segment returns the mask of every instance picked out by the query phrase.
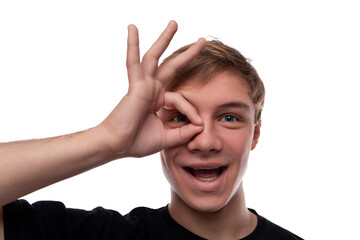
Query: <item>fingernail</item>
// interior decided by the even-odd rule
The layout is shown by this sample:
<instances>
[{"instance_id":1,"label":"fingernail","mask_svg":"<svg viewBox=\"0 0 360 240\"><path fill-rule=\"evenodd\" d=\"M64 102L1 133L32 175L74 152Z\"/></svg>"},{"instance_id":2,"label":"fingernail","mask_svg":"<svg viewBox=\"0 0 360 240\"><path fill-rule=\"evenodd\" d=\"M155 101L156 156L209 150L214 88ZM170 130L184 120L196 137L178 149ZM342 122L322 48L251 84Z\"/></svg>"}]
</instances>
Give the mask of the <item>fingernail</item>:
<instances>
[{"instance_id":1,"label":"fingernail","mask_svg":"<svg viewBox=\"0 0 360 240\"><path fill-rule=\"evenodd\" d=\"M202 37L198 39L198 42L202 41L206 42L206 39Z\"/></svg>"}]
</instances>

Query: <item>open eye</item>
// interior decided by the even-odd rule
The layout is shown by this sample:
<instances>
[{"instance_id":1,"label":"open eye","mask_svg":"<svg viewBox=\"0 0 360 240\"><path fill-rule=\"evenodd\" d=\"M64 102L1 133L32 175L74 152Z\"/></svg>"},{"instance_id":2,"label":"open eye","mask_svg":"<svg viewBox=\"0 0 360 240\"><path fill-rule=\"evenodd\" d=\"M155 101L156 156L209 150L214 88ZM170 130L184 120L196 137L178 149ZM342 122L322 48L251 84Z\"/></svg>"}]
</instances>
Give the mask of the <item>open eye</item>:
<instances>
[{"instance_id":1,"label":"open eye","mask_svg":"<svg viewBox=\"0 0 360 240\"><path fill-rule=\"evenodd\" d=\"M178 122L187 122L189 121L187 117L185 116L187 115L179 114L175 116L172 118L173 121Z\"/></svg>"},{"instance_id":2,"label":"open eye","mask_svg":"<svg viewBox=\"0 0 360 240\"><path fill-rule=\"evenodd\" d=\"M235 122L240 120L236 117L232 115L228 115L230 114L223 116L220 120L220 121L229 122Z\"/></svg>"}]
</instances>

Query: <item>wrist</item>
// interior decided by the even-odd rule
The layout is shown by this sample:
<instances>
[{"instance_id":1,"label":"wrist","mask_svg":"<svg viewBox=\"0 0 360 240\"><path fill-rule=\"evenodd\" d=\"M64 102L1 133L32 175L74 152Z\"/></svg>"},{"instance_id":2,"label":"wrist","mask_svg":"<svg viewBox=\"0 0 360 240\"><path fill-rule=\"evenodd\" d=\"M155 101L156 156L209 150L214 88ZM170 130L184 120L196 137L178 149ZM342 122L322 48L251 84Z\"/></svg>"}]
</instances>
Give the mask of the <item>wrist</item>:
<instances>
[{"instance_id":1,"label":"wrist","mask_svg":"<svg viewBox=\"0 0 360 240\"><path fill-rule=\"evenodd\" d=\"M101 124L93 128L86 130L90 133L89 139L95 142L93 143L98 152L102 157L106 161L110 161L126 157L128 157L126 143L123 139L128 139L125 137L121 137L115 134L103 124Z\"/></svg>"}]
</instances>

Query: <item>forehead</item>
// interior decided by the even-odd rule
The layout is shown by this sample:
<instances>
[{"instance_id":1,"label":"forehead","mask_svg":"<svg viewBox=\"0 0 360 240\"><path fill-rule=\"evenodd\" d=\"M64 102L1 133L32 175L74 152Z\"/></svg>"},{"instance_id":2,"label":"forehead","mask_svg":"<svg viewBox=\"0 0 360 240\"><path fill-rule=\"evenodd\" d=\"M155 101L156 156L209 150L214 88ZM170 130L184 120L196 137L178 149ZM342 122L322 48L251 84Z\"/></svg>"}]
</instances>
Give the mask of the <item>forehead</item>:
<instances>
[{"instance_id":1,"label":"forehead","mask_svg":"<svg viewBox=\"0 0 360 240\"><path fill-rule=\"evenodd\" d=\"M196 107L203 106L216 106L225 104L233 102L242 103L248 106L250 111L254 111L254 107L251 100L250 95L250 89L247 83L240 73L233 70L226 70L215 74L208 80L203 80L196 76L189 79L179 86L175 91L180 93L191 103Z\"/></svg>"}]
</instances>

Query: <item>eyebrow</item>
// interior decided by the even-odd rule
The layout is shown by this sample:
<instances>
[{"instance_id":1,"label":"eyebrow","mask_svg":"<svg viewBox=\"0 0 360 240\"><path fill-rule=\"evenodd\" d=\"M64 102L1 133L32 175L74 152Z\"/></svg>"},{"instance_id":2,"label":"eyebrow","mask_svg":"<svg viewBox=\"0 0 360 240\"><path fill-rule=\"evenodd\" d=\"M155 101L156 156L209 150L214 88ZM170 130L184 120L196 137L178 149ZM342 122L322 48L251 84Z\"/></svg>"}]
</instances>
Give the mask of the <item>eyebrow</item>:
<instances>
[{"instance_id":1,"label":"eyebrow","mask_svg":"<svg viewBox=\"0 0 360 240\"><path fill-rule=\"evenodd\" d=\"M246 110L246 111L250 111L250 106L247 104L241 101L229 101L231 102L227 102L216 107L216 109L227 108L235 107L236 108L242 108ZM184 97L191 105L195 106L190 100L185 97Z\"/></svg>"},{"instance_id":2,"label":"eyebrow","mask_svg":"<svg viewBox=\"0 0 360 240\"><path fill-rule=\"evenodd\" d=\"M228 102L220 105L215 108L219 109L224 108L229 108L233 107L238 108L242 108L246 110L247 111L251 110L250 109L250 106L247 104L243 102L239 101L231 101L233 102Z\"/></svg>"}]
</instances>

